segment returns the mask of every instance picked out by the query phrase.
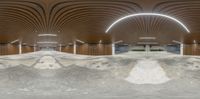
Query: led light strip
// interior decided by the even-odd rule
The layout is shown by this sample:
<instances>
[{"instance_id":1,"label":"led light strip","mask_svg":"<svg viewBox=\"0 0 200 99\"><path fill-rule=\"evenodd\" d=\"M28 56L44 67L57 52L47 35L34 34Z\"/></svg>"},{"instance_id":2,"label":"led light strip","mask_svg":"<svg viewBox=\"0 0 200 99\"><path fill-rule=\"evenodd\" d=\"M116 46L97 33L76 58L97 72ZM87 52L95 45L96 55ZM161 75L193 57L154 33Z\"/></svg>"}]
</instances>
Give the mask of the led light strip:
<instances>
[{"instance_id":1,"label":"led light strip","mask_svg":"<svg viewBox=\"0 0 200 99\"><path fill-rule=\"evenodd\" d=\"M155 37L139 37L139 39L146 40L155 40L157 38Z\"/></svg>"},{"instance_id":2,"label":"led light strip","mask_svg":"<svg viewBox=\"0 0 200 99\"><path fill-rule=\"evenodd\" d=\"M159 43L157 42L137 42L137 44L142 44L147 45L145 44L152 45L150 44L155 45Z\"/></svg>"},{"instance_id":3,"label":"led light strip","mask_svg":"<svg viewBox=\"0 0 200 99\"><path fill-rule=\"evenodd\" d=\"M114 42L114 44L122 43L124 41L122 40Z\"/></svg>"},{"instance_id":4,"label":"led light strip","mask_svg":"<svg viewBox=\"0 0 200 99\"><path fill-rule=\"evenodd\" d=\"M20 41L19 40L18 38L17 40L15 40L9 43L11 43L12 44Z\"/></svg>"},{"instance_id":5,"label":"led light strip","mask_svg":"<svg viewBox=\"0 0 200 99\"><path fill-rule=\"evenodd\" d=\"M85 42L80 40L76 40L76 41L81 43L85 43Z\"/></svg>"},{"instance_id":6,"label":"led light strip","mask_svg":"<svg viewBox=\"0 0 200 99\"><path fill-rule=\"evenodd\" d=\"M39 44L57 44L59 42L36 42Z\"/></svg>"},{"instance_id":7,"label":"led light strip","mask_svg":"<svg viewBox=\"0 0 200 99\"><path fill-rule=\"evenodd\" d=\"M180 44L182 44L182 42L174 40L172 42Z\"/></svg>"},{"instance_id":8,"label":"led light strip","mask_svg":"<svg viewBox=\"0 0 200 99\"><path fill-rule=\"evenodd\" d=\"M56 34L38 34L39 37L48 36L53 36L54 37L58 35Z\"/></svg>"},{"instance_id":9,"label":"led light strip","mask_svg":"<svg viewBox=\"0 0 200 99\"><path fill-rule=\"evenodd\" d=\"M176 22L182 26L189 34L190 32L190 30L186 27L187 26L182 23L182 22L175 18L168 15L155 13L139 13L137 14L132 14L121 18L117 20L113 23L107 28L106 33L109 32L110 29L115 25L123 20L124 20L131 17L142 16L158 16L167 18L172 20Z\"/></svg>"}]
</instances>

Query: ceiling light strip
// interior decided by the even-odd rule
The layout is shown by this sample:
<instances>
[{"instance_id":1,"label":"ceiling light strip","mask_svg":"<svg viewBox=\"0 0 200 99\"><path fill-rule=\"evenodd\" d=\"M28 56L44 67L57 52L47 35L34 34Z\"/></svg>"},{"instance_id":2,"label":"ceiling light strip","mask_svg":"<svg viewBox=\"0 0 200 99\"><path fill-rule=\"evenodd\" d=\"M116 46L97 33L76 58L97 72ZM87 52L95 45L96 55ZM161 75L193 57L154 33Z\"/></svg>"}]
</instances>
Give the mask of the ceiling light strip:
<instances>
[{"instance_id":1,"label":"ceiling light strip","mask_svg":"<svg viewBox=\"0 0 200 99\"><path fill-rule=\"evenodd\" d=\"M76 41L81 43L85 43L85 42L77 39Z\"/></svg>"},{"instance_id":2,"label":"ceiling light strip","mask_svg":"<svg viewBox=\"0 0 200 99\"><path fill-rule=\"evenodd\" d=\"M182 42L174 40L172 42L179 44L182 44Z\"/></svg>"},{"instance_id":3,"label":"ceiling light strip","mask_svg":"<svg viewBox=\"0 0 200 99\"><path fill-rule=\"evenodd\" d=\"M160 43L157 42L137 42L137 44L146 45L155 45Z\"/></svg>"},{"instance_id":4,"label":"ceiling light strip","mask_svg":"<svg viewBox=\"0 0 200 99\"><path fill-rule=\"evenodd\" d=\"M54 37L58 35L56 34L38 34L39 37L49 36Z\"/></svg>"},{"instance_id":5,"label":"ceiling light strip","mask_svg":"<svg viewBox=\"0 0 200 99\"><path fill-rule=\"evenodd\" d=\"M155 37L139 37L139 39L144 40L155 40L157 38Z\"/></svg>"},{"instance_id":6,"label":"ceiling light strip","mask_svg":"<svg viewBox=\"0 0 200 99\"><path fill-rule=\"evenodd\" d=\"M18 38L17 40L15 40L9 43L13 44L20 41L19 40Z\"/></svg>"},{"instance_id":7,"label":"ceiling light strip","mask_svg":"<svg viewBox=\"0 0 200 99\"><path fill-rule=\"evenodd\" d=\"M122 43L124 41L122 40L114 42L114 44Z\"/></svg>"},{"instance_id":8,"label":"ceiling light strip","mask_svg":"<svg viewBox=\"0 0 200 99\"><path fill-rule=\"evenodd\" d=\"M39 44L57 44L59 42L36 42Z\"/></svg>"},{"instance_id":9,"label":"ceiling light strip","mask_svg":"<svg viewBox=\"0 0 200 99\"><path fill-rule=\"evenodd\" d=\"M117 20L110 25L105 32L108 33L111 28L115 25L123 20L124 20L131 17L142 16L158 16L170 19L176 22L182 26L189 34L190 32L190 30L185 26L187 25L185 25L179 20L171 16L163 14L155 13L137 13L139 14L134 14L128 15Z\"/></svg>"}]
</instances>

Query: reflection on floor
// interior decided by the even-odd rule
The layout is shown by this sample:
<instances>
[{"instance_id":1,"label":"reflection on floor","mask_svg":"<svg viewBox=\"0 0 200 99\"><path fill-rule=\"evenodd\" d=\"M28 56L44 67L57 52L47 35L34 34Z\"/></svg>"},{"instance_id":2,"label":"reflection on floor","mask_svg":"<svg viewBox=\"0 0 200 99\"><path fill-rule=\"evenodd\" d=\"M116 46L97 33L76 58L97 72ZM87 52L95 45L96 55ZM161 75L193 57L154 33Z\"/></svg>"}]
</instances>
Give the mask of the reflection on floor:
<instances>
[{"instance_id":1,"label":"reflection on floor","mask_svg":"<svg viewBox=\"0 0 200 99\"><path fill-rule=\"evenodd\" d=\"M0 56L0 99L199 99L200 95L200 57L192 56L183 56L172 54L165 52L155 52L146 54L141 52L130 52L123 54L112 56L91 56L67 54L65 53L50 51L40 51L40 52L18 55Z\"/></svg>"}]
</instances>

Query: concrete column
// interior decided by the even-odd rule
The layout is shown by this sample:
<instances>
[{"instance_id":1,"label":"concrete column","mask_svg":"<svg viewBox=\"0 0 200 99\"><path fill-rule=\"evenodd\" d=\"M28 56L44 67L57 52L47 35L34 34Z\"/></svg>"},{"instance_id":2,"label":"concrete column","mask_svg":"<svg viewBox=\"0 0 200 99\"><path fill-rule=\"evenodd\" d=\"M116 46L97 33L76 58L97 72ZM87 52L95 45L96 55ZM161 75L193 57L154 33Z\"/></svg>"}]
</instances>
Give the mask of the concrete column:
<instances>
[{"instance_id":1,"label":"concrete column","mask_svg":"<svg viewBox=\"0 0 200 99\"><path fill-rule=\"evenodd\" d=\"M36 52L36 45L33 46L34 52Z\"/></svg>"},{"instance_id":2,"label":"concrete column","mask_svg":"<svg viewBox=\"0 0 200 99\"><path fill-rule=\"evenodd\" d=\"M150 45L145 45L145 49L147 53L148 52L150 51Z\"/></svg>"},{"instance_id":3,"label":"concrete column","mask_svg":"<svg viewBox=\"0 0 200 99\"><path fill-rule=\"evenodd\" d=\"M23 43L19 42L19 54L22 54L22 44Z\"/></svg>"},{"instance_id":4,"label":"concrete column","mask_svg":"<svg viewBox=\"0 0 200 99\"><path fill-rule=\"evenodd\" d=\"M180 44L180 55L184 55L184 44Z\"/></svg>"},{"instance_id":5,"label":"concrete column","mask_svg":"<svg viewBox=\"0 0 200 99\"><path fill-rule=\"evenodd\" d=\"M112 47L112 55L115 55L115 44L113 42Z\"/></svg>"},{"instance_id":6,"label":"concrete column","mask_svg":"<svg viewBox=\"0 0 200 99\"><path fill-rule=\"evenodd\" d=\"M60 43L59 47L59 51L62 52L62 45Z\"/></svg>"},{"instance_id":7,"label":"concrete column","mask_svg":"<svg viewBox=\"0 0 200 99\"><path fill-rule=\"evenodd\" d=\"M148 56L148 52L150 51L150 45L145 45L146 56L147 54Z\"/></svg>"},{"instance_id":8,"label":"concrete column","mask_svg":"<svg viewBox=\"0 0 200 99\"><path fill-rule=\"evenodd\" d=\"M73 54L76 54L76 41L74 41L73 48Z\"/></svg>"}]
</instances>

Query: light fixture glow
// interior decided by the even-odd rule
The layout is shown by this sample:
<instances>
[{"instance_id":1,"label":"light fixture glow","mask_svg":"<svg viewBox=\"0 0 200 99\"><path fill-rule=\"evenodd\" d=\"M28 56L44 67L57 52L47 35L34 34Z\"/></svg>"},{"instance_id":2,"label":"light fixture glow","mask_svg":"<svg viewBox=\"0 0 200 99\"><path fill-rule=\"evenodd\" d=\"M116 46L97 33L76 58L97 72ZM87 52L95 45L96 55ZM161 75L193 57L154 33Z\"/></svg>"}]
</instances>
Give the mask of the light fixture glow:
<instances>
[{"instance_id":1,"label":"light fixture glow","mask_svg":"<svg viewBox=\"0 0 200 99\"><path fill-rule=\"evenodd\" d=\"M172 42L179 44L182 44L182 42L174 40Z\"/></svg>"},{"instance_id":2,"label":"light fixture glow","mask_svg":"<svg viewBox=\"0 0 200 99\"><path fill-rule=\"evenodd\" d=\"M36 42L39 44L57 44L59 42Z\"/></svg>"},{"instance_id":3,"label":"light fixture glow","mask_svg":"<svg viewBox=\"0 0 200 99\"><path fill-rule=\"evenodd\" d=\"M19 40L18 38L17 40L15 40L9 43L13 44L20 41Z\"/></svg>"},{"instance_id":4,"label":"light fixture glow","mask_svg":"<svg viewBox=\"0 0 200 99\"><path fill-rule=\"evenodd\" d=\"M58 35L56 34L38 34L39 37L48 36L53 36L54 37Z\"/></svg>"},{"instance_id":5,"label":"light fixture glow","mask_svg":"<svg viewBox=\"0 0 200 99\"><path fill-rule=\"evenodd\" d=\"M100 40L99 43L100 45L102 42L102 40Z\"/></svg>"},{"instance_id":6,"label":"light fixture glow","mask_svg":"<svg viewBox=\"0 0 200 99\"><path fill-rule=\"evenodd\" d=\"M22 43L22 45L27 45L27 43Z\"/></svg>"},{"instance_id":7,"label":"light fixture glow","mask_svg":"<svg viewBox=\"0 0 200 99\"><path fill-rule=\"evenodd\" d=\"M115 25L123 20L131 17L142 16L158 16L170 19L176 22L182 26L189 34L190 32L190 30L186 27L187 26L182 23L182 22L175 18L171 16L163 14L155 13L137 13L139 14L134 14L128 15L117 20L113 23L107 28L106 33L109 32L110 29Z\"/></svg>"},{"instance_id":8,"label":"light fixture glow","mask_svg":"<svg viewBox=\"0 0 200 99\"><path fill-rule=\"evenodd\" d=\"M85 43L85 42L77 39L76 41L81 43Z\"/></svg>"},{"instance_id":9,"label":"light fixture glow","mask_svg":"<svg viewBox=\"0 0 200 99\"><path fill-rule=\"evenodd\" d=\"M115 42L113 43L115 44L122 43L124 41L120 40Z\"/></svg>"},{"instance_id":10,"label":"light fixture glow","mask_svg":"<svg viewBox=\"0 0 200 99\"><path fill-rule=\"evenodd\" d=\"M73 45L73 43L68 43L68 45Z\"/></svg>"},{"instance_id":11,"label":"light fixture glow","mask_svg":"<svg viewBox=\"0 0 200 99\"><path fill-rule=\"evenodd\" d=\"M197 43L196 40L193 40L193 43L196 44Z\"/></svg>"},{"instance_id":12,"label":"light fixture glow","mask_svg":"<svg viewBox=\"0 0 200 99\"><path fill-rule=\"evenodd\" d=\"M159 43L157 42L137 42L137 44L144 45L155 45Z\"/></svg>"},{"instance_id":13,"label":"light fixture glow","mask_svg":"<svg viewBox=\"0 0 200 99\"><path fill-rule=\"evenodd\" d=\"M155 40L157 38L155 37L139 37L139 39L144 40Z\"/></svg>"}]
</instances>

